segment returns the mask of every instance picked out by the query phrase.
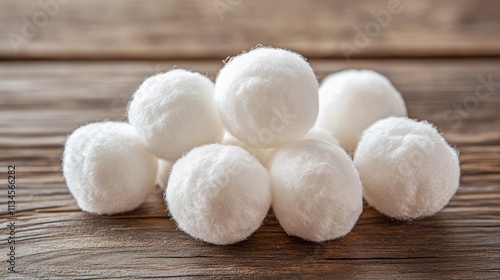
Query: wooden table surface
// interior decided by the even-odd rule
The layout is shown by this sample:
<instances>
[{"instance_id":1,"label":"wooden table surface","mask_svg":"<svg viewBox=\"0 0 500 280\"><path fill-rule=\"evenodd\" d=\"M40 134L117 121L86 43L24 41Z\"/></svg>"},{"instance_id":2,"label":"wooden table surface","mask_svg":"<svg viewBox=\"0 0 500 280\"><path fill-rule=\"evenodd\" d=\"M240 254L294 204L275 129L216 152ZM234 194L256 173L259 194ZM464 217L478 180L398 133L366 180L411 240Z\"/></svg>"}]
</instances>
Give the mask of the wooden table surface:
<instances>
[{"instance_id":1,"label":"wooden table surface","mask_svg":"<svg viewBox=\"0 0 500 280\"><path fill-rule=\"evenodd\" d=\"M500 279L500 15L500 3L494 0L396 1L402 7L377 34L368 39L349 60L345 59L341 44L355 44L355 26L362 28L374 20L372 13L384 12L391 1L288 1L245 1L73 0L66 4L58 4L43 26L37 23L36 32L22 34L27 24L46 12L37 1L0 0L0 173L2 226L7 222L7 166L16 165L16 274L7 273L8 230L4 225L0 233L2 245L2 278L23 279L74 278L98 279L105 278L229 277L242 278L369 278ZM151 74L178 66L202 72L214 78L225 58L251 48L259 43L293 49L307 56L320 79L332 72L349 68L370 68L387 75L401 92L406 101L410 116L435 123L448 141L459 149L462 171L461 186L449 205L433 217L409 222L400 222L384 217L367 204L354 230L344 238L317 244L286 236L271 210L260 229L244 242L228 246L216 246L197 241L178 230L166 211L159 188L139 209L127 214L112 216L94 216L81 212L69 193L61 173L61 156L65 139L78 126L97 120L125 120L126 104L137 86ZM221 2L231 8L220 17L214 7ZM15 47L10 40L17 34L27 39Z\"/></svg>"}]
</instances>

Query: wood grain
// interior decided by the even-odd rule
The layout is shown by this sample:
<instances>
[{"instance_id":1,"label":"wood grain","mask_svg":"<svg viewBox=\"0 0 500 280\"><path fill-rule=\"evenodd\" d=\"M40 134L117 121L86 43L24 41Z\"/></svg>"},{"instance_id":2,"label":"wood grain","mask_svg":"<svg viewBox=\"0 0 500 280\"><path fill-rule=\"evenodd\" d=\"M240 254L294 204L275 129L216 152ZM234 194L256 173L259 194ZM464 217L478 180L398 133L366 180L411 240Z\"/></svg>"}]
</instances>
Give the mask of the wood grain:
<instances>
[{"instance_id":1,"label":"wood grain","mask_svg":"<svg viewBox=\"0 0 500 280\"><path fill-rule=\"evenodd\" d=\"M375 69L388 76L405 97L411 117L432 121L450 142L459 148L462 172L461 187L448 206L434 217L410 222L398 222L384 217L367 205L360 220L352 232L342 239L316 244L285 235L271 210L261 228L248 240L231 246L214 246L197 241L178 230L166 211L159 190L138 209L128 214L115 216L91 216L80 211L68 191L61 175L60 158L65 137L76 127L91 121L107 119L124 119L125 107L130 95L142 80L154 72L178 66L206 73L213 78L222 61L78 62L0 62L0 173L4 174L7 165L14 164L18 167L18 194L16 198L18 211L18 278L165 278L169 277L210 278L232 277L245 278L323 278L398 279L403 278L498 279L500 275L500 86L500 59L424 60L359 60L349 64L344 60L312 60L312 65L321 79L331 72L350 67ZM458 124L444 118L444 113L474 96L480 77L490 76L496 84L491 95ZM1 192L5 193L5 176L1 175ZM7 216L3 206L0 212L3 221ZM1 195L0 203L6 205L6 195ZM0 241L5 244L6 234L1 234Z\"/></svg>"},{"instance_id":2,"label":"wood grain","mask_svg":"<svg viewBox=\"0 0 500 280\"><path fill-rule=\"evenodd\" d=\"M44 10L37 1L0 0L0 59L208 59L222 59L261 44L288 48L299 52L309 58L344 58L341 43L357 46L358 52L351 57L425 57L500 56L500 21L496 0L444 0L440 1L424 0L420 1L402 0L364 0L360 1L338 0L311 0L306 2L298 0L274 0L230 1L241 4L229 8L220 19L213 3L228 3L229 0L145 0L141 1L127 0L59 0L68 4L58 6L57 12L43 20ZM401 12L392 14L386 26L377 31L375 26L365 40L355 45L356 27L365 30L366 25L376 22L372 14L387 10L388 4L394 1L399 2ZM26 37L15 49L10 41L15 34ZM29 30L27 26L34 23L37 18L40 23Z\"/></svg>"}]
</instances>

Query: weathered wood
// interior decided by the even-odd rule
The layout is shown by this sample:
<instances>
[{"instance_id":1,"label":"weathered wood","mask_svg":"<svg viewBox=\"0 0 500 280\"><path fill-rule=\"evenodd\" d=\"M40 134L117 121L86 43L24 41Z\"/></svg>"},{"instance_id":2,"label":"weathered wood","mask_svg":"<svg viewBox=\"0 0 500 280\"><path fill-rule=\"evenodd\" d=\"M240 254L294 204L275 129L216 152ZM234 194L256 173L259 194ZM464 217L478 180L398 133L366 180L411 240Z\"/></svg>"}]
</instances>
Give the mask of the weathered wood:
<instances>
[{"instance_id":1,"label":"weathered wood","mask_svg":"<svg viewBox=\"0 0 500 280\"><path fill-rule=\"evenodd\" d=\"M318 244L285 235L271 211L262 226L249 240L230 246L214 246L194 240L179 230L167 215L160 189L140 208L128 214L115 216L91 216L80 211L68 192L61 174L60 159L64 139L76 126L99 119L124 119L126 102L139 83L152 72L171 68L175 65L207 73L213 78L218 68L222 66L222 61L94 62L22 62L0 63L0 174L5 174L6 166L14 163L18 169L17 217L18 221L17 246L19 278L103 278L126 277L134 278L197 277L301 278L306 276L324 278L466 278L497 279L500 275L500 130L500 83L500 59L471 59L467 60L364 60L347 64L345 60L313 60L312 65L321 79L330 72L350 67L371 68L388 75L404 95L411 116L433 122L450 142L459 148L463 175L459 191L445 209L431 218L410 222L397 222L384 217L367 205L361 218L352 232L342 239ZM480 83L478 76L489 76L496 82L495 91L456 126L456 122L447 122L442 114L471 97ZM5 176L1 175L1 205L6 205ZM0 210L2 221L8 216L3 206ZM2 243L6 243L5 232L0 237Z\"/></svg>"},{"instance_id":2,"label":"weathered wood","mask_svg":"<svg viewBox=\"0 0 500 280\"><path fill-rule=\"evenodd\" d=\"M350 44L357 49L353 57L378 57L493 56L500 55L500 21L496 0L444 0L440 1L382 0L364 0L360 1L338 0L329 1L319 0L278 0L273 1L257 0L246 1L212 0L145 0L141 1L129 0L58 0L69 4L59 5L57 11L44 22L44 10L38 2L53 2L57 0L35 1L0 0L0 59L156 59L207 58L222 59L261 44L290 48L310 58L335 58L344 57L341 43ZM377 22L372 14L387 10L391 2L399 3L400 13L392 13L386 25L378 31L377 26L369 24ZM239 3L232 7L228 7L221 20L214 6L229 3ZM366 37L355 44L356 26L364 31L367 25ZM19 44L11 43L16 34Z\"/></svg>"}]
</instances>

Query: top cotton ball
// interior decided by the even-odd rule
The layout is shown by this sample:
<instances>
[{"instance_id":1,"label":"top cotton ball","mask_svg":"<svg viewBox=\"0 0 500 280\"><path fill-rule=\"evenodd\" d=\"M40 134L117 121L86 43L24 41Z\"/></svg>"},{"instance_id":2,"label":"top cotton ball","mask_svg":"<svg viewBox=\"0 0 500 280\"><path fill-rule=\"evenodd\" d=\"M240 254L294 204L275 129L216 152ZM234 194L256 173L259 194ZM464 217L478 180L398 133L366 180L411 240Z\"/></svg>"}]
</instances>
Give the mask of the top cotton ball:
<instances>
[{"instance_id":1,"label":"top cotton ball","mask_svg":"<svg viewBox=\"0 0 500 280\"><path fill-rule=\"evenodd\" d=\"M314 124L318 113L318 82L312 69L303 57L296 53L280 49L270 48L258 48L235 57L226 64L220 71L216 81L215 96L221 118L228 131L237 138L255 147L276 147L290 141L302 138Z\"/></svg>"},{"instance_id":2,"label":"top cotton ball","mask_svg":"<svg viewBox=\"0 0 500 280\"><path fill-rule=\"evenodd\" d=\"M136 128L141 141L145 147L158 157L172 162L179 158L182 154L200 145L219 142L223 134L223 128L218 116L213 95L214 85L206 76L185 70L177 69L150 77L139 87L130 103L128 111L129 122Z\"/></svg>"},{"instance_id":3,"label":"top cotton ball","mask_svg":"<svg viewBox=\"0 0 500 280\"><path fill-rule=\"evenodd\" d=\"M379 73L369 70L347 70L330 75L325 78L319 90L319 98L320 106L317 125L326 129L333 133L333 136L338 140L341 147L348 152L354 151L358 141L363 131L376 121L389 116L406 116L407 112L405 104L401 95L394 87L388 79Z\"/></svg>"}]
</instances>

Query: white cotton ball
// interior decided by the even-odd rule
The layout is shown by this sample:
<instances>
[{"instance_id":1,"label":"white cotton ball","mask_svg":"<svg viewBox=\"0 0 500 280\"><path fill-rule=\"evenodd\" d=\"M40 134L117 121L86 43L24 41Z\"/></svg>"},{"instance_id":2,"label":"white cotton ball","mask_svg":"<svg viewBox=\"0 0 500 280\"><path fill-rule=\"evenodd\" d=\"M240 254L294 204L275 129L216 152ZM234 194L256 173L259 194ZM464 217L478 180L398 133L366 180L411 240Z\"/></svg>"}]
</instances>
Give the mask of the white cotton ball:
<instances>
[{"instance_id":1,"label":"white cotton ball","mask_svg":"<svg viewBox=\"0 0 500 280\"><path fill-rule=\"evenodd\" d=\"M156 184L162 189L165 190L167 186L168 179L172 167L172 163L168 162L168 161L160 159L158 159L158 168L156 180Z\"/></svg>"},{"instance_id":2,"label":"white cotton ball","mask_svg":"<svg viewBox=\"0 0 500 280\"><path fill-rule=\"evenodd\" d=\"M320 106L317 125L326 129L333 133L333 136L338 139L340 146L344 148L347 152L353 152L362 133L365 129L378 120L390 116L406 116L407 112L405 104L401 95L394 87L388 79L379 73L369 70L346 70L330 75L324 79L319 90L319 100Z\"/></svg>"},{"instance_id":3,"label":"white cotton ball","mask_svg":"<svg viewBox=\"0 0 500 280\"><path fill-rule=\"evenodd\" d=\"M402 220L414 219L429 216L439 211L446 205L457 190L459 185L460 169L457 151L450 147L434 126L426 122L419 122L406 118L391 117L378 121L364 132L354 156L354 162L360 174L364 189L364 197L369 204L385 215Z\"/></svg>"},{"instance_id":4,"label":"white cotton ball","mask_svg":"<svg viewBox=\"0 0 500 280\"><path fill-rule=\"evenodd\" d=\"M334 137L333 137L332 133L325 129L318 127L314 127L303 137L304 141L305 139L309 139L320 140L330 142L336 145L340 145L339 144L338 140Z\"/></svg>"},{"instance_id":5,"label":"white cotton ball","mask_svg":"<svg viewBox=\"0 0 500 280\"><path fill-rule=\"evenodd\" d=\"M272 207L281 225L288 234L316 242L320 242L341 237L350 232L358 219L363 209L362 196L362 188L359 176L350 158L343 149L333 143L317 140L303 140L286 145L277 151L269 164L269 170L272 182Z\"/></svg>"},{"instance_id":6,"label":"white cotton ball","mask_svg":"<svg viewBox=\"0 0 500 280\"><path fill-rule=\"evenodd\" d=\"M250 145L239 140L226 131L224 135L223 139L221 143L227 145L239 146L240 147L244 149L251 154L260 161L262 165L266 166L268 162L271 158L276 150L276 148L258 148Z\"/></svg>"},{"instance_id":7,"label":"white cotton ball","mask_svg":"<svg viewBox=\"0 0 500 280\"><path fill-rule=\"evenodd\" d=\"M175 163L172 169L166 192L166 201L170 212L180 229L194 237L210 243L222 245L235 243L244 240L260 227L269 209L271 202L270 180L267 170L250 154L240 147L217 144L213 144L195 148Z\"/></svg>"},{"instance_id":8,"label":"white cotton ball","mask_svg":"<svg viewBox=\"0 0 500 280\"><path fill-rule=\"evenodd\" d=\"M300 139L315 123L318 113L318 83L315 75L311 67L302 56L296 53L280 49L261 47L232 58L220 71L216 81L215 96L221 118L228 131L237 138L244 142L256 147L267 148L277 147L290 141Z\"/></svg>"},{"instance_id":9,"label":"white cotton ball","mask_svg":"<svg viewBox=\"0 0 500 280\"><path fill-rule=\"evenodd\" d=\"M223 128L218 116L214 98L214 85L206 76L185 70L175 69L165 73L161 73L146 79L133 96L128 109L129 122L136 128L143 144L155 155L159 158L173 162L186 152L200 145L219 142L223 134Z\"/></svg>"},{"instance_id":10,"label":"white cotton ball","mask_svg":"<svg viewBox=\"0 0 500 280\"><path fill-rule=\"evenodd\" d=\"M80 208L84 211L96 214L115 214L130 211L140 206L153 191L155 186L155 179L157 167L157 160L144 147L139 140L135 129L128 123L110 122L88 124L77 129L68 137L65 145L63 157L63 173L68 187Z\"/></svg>"}]
</instances>

